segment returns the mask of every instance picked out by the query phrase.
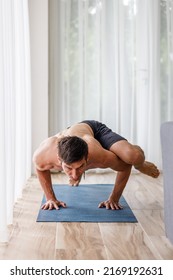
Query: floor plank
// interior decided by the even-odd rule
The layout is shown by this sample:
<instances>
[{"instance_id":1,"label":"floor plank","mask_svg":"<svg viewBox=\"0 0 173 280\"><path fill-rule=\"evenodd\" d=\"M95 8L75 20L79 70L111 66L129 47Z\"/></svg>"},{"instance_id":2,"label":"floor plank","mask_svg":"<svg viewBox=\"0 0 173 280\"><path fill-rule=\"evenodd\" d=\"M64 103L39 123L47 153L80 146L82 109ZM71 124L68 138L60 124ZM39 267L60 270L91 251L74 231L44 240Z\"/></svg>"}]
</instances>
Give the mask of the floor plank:
<instances>
[{"instance_id":1,"label":"floor plank","mask_svg":"<svg viewBox=\"0 0 173 280\"><path fill-rule=\"evenodd\" d=\"M40 202L42 195L42 193L38 187L38 183L35 177L30 179L27 183L25 188L23 191L23 197L16 202L14 209L14 223L9 227L10 235L9 244L0 244L0 259L14 259L18 260L33 259L50 259L54 258L55 252L55 245L56 227L56 223L36 223L37 214L40 206Z\"/></svg>"},{"instance_id":2,"label":"floor plank","mask_svg":"<svg viewBox=\"0 0 173 280\"><path fill-rule=\"evenodd\" d=\"M68 258L77 259L93 259L98 260L105 259L105 250L102 241L102 239L99 227L97 223L80 223L75 222L75 223L57 223L56 244L56 259L70 259Z\"/></svg>"},{"instance_id":3,"label":"floor plank","mask_svg":"<svg viewBox=\"0 0 173 280\"><path fill-rule=\"evenodd\" d=\"M159 254L155 251L145 232L144 233L138 223L130 224L126 223L112 224L105 224L100 223L100 227L103 239L103 242L106 247L108 259L115 260L124 260L139 259L137 260L146 259L148 260L153 259L160 259Z\"/></svg>"}]
</instances>

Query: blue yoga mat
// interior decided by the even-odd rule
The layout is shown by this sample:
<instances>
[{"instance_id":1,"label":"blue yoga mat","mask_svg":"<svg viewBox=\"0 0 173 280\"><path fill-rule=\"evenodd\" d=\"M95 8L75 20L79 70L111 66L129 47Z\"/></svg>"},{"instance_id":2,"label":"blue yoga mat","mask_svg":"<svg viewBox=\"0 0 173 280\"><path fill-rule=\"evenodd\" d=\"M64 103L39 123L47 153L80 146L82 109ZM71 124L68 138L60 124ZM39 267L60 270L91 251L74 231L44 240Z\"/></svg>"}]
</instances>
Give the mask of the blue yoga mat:
<instances>
[{"instance_id":1,"label":"blue yoga mat","mask_svg":"<svg viewBox=\"0 0 173 280\"><path fill-rule=\"evenodd\" d=\"M132 223L137 222L137 220L129 206L123 196L122 196L119 203L123 206L123 210L108 210L105 208L98 208L98 204L103 201L107 200L113 188L112 184L84 184L77 187L73 187L68 185L52 185L57 199L62 201L67 204L67 208L60 207L60 210L44 210L40 209L37 218L37 222L128 222ZM42 204L45 202L45 197L43 197Z\"/></svg>"}]
</instances>

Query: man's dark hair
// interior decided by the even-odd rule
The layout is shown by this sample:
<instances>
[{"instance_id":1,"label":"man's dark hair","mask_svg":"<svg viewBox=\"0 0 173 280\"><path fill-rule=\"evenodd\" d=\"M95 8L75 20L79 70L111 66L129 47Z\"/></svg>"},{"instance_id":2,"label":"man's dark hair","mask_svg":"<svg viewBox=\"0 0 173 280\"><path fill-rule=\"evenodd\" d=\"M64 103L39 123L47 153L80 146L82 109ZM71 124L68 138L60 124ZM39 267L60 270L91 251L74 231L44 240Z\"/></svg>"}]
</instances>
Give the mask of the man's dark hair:
<instances>
[{"instance_id":1,"label":"man's dark hair","mask_svg":"<svg viewBox=\"0 0 173 280\"><path fill-rule=\"evenodd\" d=\"M84 157L87 161L88 151L88 146L86 142L82 139L76 136L65 136L67 137L63 137L58 143L58 154L59 156L65 163L70 164L74 162L82 160Z\"/></svg>"}]
</instances>

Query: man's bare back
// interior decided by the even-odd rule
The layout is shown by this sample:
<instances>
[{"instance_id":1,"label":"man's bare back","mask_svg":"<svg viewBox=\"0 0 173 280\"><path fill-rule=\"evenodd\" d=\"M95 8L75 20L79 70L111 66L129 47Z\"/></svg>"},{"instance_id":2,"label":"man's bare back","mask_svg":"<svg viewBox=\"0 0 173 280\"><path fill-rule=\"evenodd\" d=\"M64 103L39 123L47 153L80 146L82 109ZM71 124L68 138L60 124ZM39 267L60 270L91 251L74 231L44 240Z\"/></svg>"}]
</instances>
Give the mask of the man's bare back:
<instances>
[{"instance_id":1,"label":"man's bare back","mask_svg":"<svg viewBox=\"0 0 173 280\"><path fill-rule=\"evenodd\" d=\"M50 170L53 169L61 171L64 171L69 178L70 185L79 185L82 174L87 170L94 168L110 168L118 172L116 178L114 188L108 200L100 203L98 207L105 207L112 210L121 209L121 207L118 202L121 195L130 175L132 166L134 167L143 173L152 177L158 177L159 171L153 163L145 161L144 153L140 147L131 144L123 138L118 140L111 144L110 148L103 148L99 141L95 139L95 136L92 127L86 123L78 123L49 138L42 142L34 154L33 158L39 180L47 199L47 203L43 207L43 209L51 209L55 208L59 210L59 206L66 206L64 203L56 199L53 192L50 174ZM60 156L57 148L60 142L65 139L70 137L72 139L76 137L80 140L87 144L88 150L87 159L83 158L75 162L69 163L65 162Z\"/></svg>"},{"instance_id":2,"label":"man's bare back","mask_svg":"<svg viewBox=\"0 0 173 280\"><path fill-rule=\"evenodd\" d=\"M81 138L88 144L88 148L89 152L87 161L86 170L96 168L111 168L115 170L119 170L118 166L116 167L114 162L116 157L119 165L120 160L116 156L113 152L104 149L98 141L94 137L93 131L88 125L83 123L79 123L72 126L47 139L40 144L40 146L34 156L40 155L40 160L39 158L40 163L37 167L41 170L54 169L62 172L62 167L58 157L57 147L57 143L64 137L69 136L77 136Z\"/></svg>"}]
</instances>

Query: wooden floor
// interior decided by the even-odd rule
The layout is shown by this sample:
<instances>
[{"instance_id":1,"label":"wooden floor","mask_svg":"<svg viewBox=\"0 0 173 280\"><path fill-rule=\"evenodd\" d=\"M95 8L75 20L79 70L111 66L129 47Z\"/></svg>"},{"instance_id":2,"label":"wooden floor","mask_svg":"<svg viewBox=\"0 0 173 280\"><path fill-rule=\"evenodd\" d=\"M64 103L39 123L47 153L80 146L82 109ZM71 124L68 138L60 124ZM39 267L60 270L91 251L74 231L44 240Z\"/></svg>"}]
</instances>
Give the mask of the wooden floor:
<instances>
[{"instance_id":1,"label":"wooden floor","mask_svg":"<svg viewBox=\"0 0 173 280\"><path fill-rule=\"evenodd\" d=\"M133 173L124 192L124 196L138 219L138 223L35 223L43 194L36 177L34 176L29 179L24 189L22 198L15 204L14 211L14 224L9 227L10 237L9 244L0 244L0 259L6 259L21 260L30 259L34 260L51 259L85 260L89 259L100 260L104 259L115 260L157 260L161 259L168 260L173 260L173 247L165 235L163 216L163 191L162 174L156 179L137 173ZM81 183L113 183L116 174L112 172L99 174L89 172ZM62 174L52 174L53 183L67 183L67 178Z\"/></svg>"}]
</instances>

